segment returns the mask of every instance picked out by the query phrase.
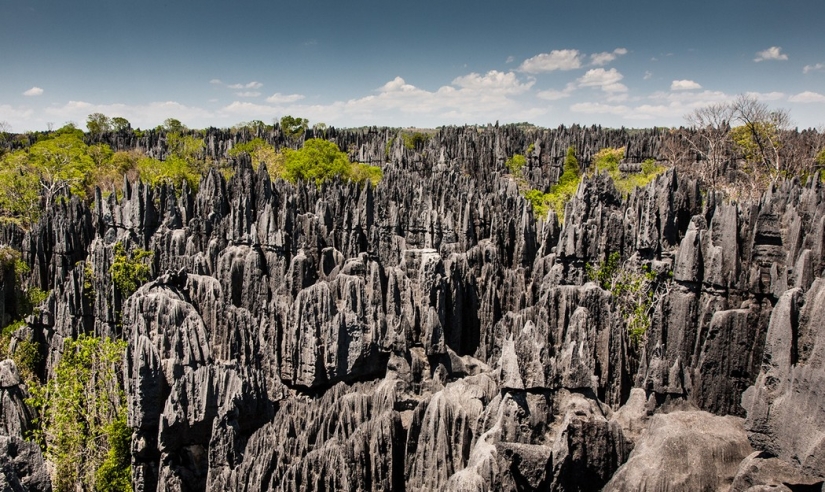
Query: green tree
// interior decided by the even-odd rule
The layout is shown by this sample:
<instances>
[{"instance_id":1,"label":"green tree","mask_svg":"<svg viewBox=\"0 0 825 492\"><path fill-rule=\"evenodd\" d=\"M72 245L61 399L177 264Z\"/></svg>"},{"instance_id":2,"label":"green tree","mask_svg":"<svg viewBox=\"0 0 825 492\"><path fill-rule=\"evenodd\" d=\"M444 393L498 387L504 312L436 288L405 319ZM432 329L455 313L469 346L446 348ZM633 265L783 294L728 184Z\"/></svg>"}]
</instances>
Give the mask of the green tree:
<instances>
[{"instance_id":1,"label":"green tree","mask_svg":"<svg viewBox=\"0 0 825 492\"><path fill-rule=\"evenodd\" d=\"M35 143L28 151L27 162L32 172L38 176L39 184L44 200L44 207L48 210L53 204L56 196L66 190L70 190L74 194L84 198L87 185L92 178L92 171L95 163L88 153L88 146L82 141L82 133L75 129L65 127L55 132L53 137Z\"/></svg>"},{"instance_id":2,"label":"green tree","mask_svg":"<svg viewBox=\"0 0 825 492\"><path fill-rule=\"evenodd\" d=\"M137 248L130 253L126 251L122 243L119 242L114 244L113 253L113 261L109 271L114 285L124 298L128 297L150 278L151 274L151 267L149 263L153 255L153 252Z\"/></svg>"},{"instance_id":3,"label":"green tree","mask_svg":"<svg viewBox=\"0 0 825 492\"><path fill-rule=\"evenodd\" d=\"M773 110L753 96L740 94L732 104L734 119L743 125L733 129L732 134L733 140L743 151L749 162L761 164L772 175L778 173L783 167L781 150L784 144L783 138L790 123L790 114L784 109Z\"/></svg>"},{"instance_id":4,"label":"green tree","mask_svg":"<svg viewBox=\"0 0 825 492\"><path fill-rule=\"evenodd\" d=\"M10 140L11 136L11 125L6 121L0 121L0 144L4 144ZM4 149L0 146L0 157Z\"/></svg>"},{"instance_id":5,"label":"green tree","mask_svg":"<svg viewBox=\"0 0 825 492\"><path fill-rule=\"evenodd\" d=\"M290 115L285 115L280 120L280 128L286 137L292 140L297 140L303 135L308 127L308 120L300 117L294 117Z\"/></svg>"},{"instance_id":6,"label":"green tree","mask_svg":"<svg viewBox=\"0 0 825 492\"><path fill-rule=\"evenodd\" d=\"M119 133L123 132L127 132L131 130L131 126L130 122L126 119L122 117L113 117L111 121L113 131Z\"/></svg>"},{"instance_id":7,"label":"green tree","mask_svg":"<svg viewBox=\"0 0 825 492\"><path fill-rule=\"evenodd\" d=\"M186 127L182 123L182 122L174 118L167 118L163 124L163 129L167 132L176 133L180 134L186 131Z\"/></svg>"},{"instance_id":8,"label":"green tree","mask_svg":"<svg viewBox=\"0 0 825 492\"><path fill-rule=\"evenodd\" d=\"M131 435L126 426L126 398L120 383L123 372L123 357L126 346L125 342L82 335L75 340L65 339L61 359L55 368L54 377L41 387L32 388L32 396L28 401L38 412L37 427L32 435L41 445L48 460L54 464L53 485L56 491L85 490L132 490L129 483L130 469L128 449Z\"/></svg>"},{"instance_id":9,"label":"green tree","mask_svg":"<svg viewBox=\"0 0 825 492\"><path fill-rule=\"evenodd\" d=\"M112 127L112 120L108 117L101 113L93 113L88 116L87 119L86 125L89 132L95 139L99 140L102 136L104 134L111 131Z\"/></svg>"},{"instance_id":10,"label":"green tree","mask_svg":"<svg viewBox=\"0 0 825 492\"><path fill-rule=\"evenodd\" d=\"M40 213L40 179L29 162L27 151L21 150L4 156L0 162L0 211L4 219L17 222L24 227L28 227L39 219Z\"/></svg>"},{"instance_id":11,"label":"green tree","mask_svg":"<svg viewBox=\"0 0 825 492\"><path fill-rule=\"evenodd\" d=\"M526 159L524 155L516 154L506 160L505 165L512 174L518 178L522 177L522 169L526 163Z\"/></svg>"},{"instance_id":12,"label":"green tree","mask_svg":"<svg viewBox=\"0 0 825 492\"><path fill-rule=\"evenodd\" d=\"M293 182L300 180L313 181L317 184L329 179L336 177L349 180L351 171L351 164L346 153L341 151L333 142L321 139L308 139L301 150L284 149L285 165L285 178Z\"/></svg>"},{"instance_id":13,"label":"green tree","mask_svg":"<svg viewBox=\"0 0 825 492\"><path fill-rule=\"evenodd\" d=\"M285 170L285 158L283 153L276 151L274 147L261 138L256 138L251 141L235 145L228 153L230 157L236 157L242 154L250 155L252 166L256 169L262 164L266 165L267 170L272 179L283 178Z\"/></svg>"}]
</instances>

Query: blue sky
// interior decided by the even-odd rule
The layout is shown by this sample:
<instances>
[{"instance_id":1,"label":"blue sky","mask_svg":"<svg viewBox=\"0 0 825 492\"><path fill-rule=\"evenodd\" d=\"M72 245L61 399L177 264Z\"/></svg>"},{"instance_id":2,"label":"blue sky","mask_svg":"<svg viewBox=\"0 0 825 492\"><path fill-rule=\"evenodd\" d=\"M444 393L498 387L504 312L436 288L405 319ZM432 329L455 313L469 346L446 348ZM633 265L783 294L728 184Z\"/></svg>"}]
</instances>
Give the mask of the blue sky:
<instances>
[{"instance_id":1,"label":"blue sky","mask_svg":"<svg viewBox=\"0 0 825 492\"><path fill-rule=\"evenodd\" d=\"M135 127L153 127L172 116L191 127L228 126L255 119L270 122L287 113L340 127L370 125L435 127L440 125L527 121L547 127L577 123L619 127L679 126L690 109L752 92L774 107L789 109L794 124L802 128L825 126L825 3L821 0L789 1L564 1L349 1L306 0L299 2L111 0L104 1L0 0L0 118L15 131L38 130L72 121L82 126L90 112L127 117Z\"/></svg>"}]
</instances>

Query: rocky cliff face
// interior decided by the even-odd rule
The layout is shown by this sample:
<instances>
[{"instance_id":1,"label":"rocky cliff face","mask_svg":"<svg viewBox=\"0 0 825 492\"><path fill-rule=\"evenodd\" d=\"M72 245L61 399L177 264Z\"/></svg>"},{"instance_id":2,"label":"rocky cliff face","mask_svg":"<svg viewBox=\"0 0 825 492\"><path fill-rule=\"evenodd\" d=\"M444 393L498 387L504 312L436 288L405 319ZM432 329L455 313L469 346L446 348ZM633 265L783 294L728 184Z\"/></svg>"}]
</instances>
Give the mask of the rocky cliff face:
<instances>
[{"instance_id":1,"label":"rocky cliff face","mask_svg":"<svg viewBox=\"0 0 825 492\"><path fill-rule=\"evenodd\" d=\"M241 159L230 181L212 170L196 192L126 183L123 199L97 197L91 209L75 200L60 204L26 235L4 233L32 267L32 283L52 292L40 315L29 320L32 336L47 347L44 376L55 367L65 339L86 331L128 340L125 381L132 438L132 474L135 490L611 490L723 490L727 487L820 486L825 479L825 375L822 319L825 255L825 191L818 181L779 183L755 203L734 204L671 171L624 198L605 175L586 179L567 207L563 225L553 216L538 222L501 164L507 156L533 142L535 150L524 173L533 186L546 187L557 179L564 152L572 142L584 157L607 145L630 145L639 158L657 155L656 134L558 130L533 141L513 129L444 129L420 151L409 151L396 139L378 187L336 182L319 186L276 182ZM587 279L586 268L615 252L649 266L662 284L650 326L640 344L632 341L611 293ZM16 367L0 362L0 446L25 450L0 459L0 483L13 490L49 488L38 449L20 439L30 421ZM154 251L153 280L122 300L108 274L117 242ZM387 136L377 133L334 134L340 144L366 160L383 161ZM233 141L214 137L210 149L225 150ZM683 467L685 454L695 466Z\"/></svg>"}]
</instances>

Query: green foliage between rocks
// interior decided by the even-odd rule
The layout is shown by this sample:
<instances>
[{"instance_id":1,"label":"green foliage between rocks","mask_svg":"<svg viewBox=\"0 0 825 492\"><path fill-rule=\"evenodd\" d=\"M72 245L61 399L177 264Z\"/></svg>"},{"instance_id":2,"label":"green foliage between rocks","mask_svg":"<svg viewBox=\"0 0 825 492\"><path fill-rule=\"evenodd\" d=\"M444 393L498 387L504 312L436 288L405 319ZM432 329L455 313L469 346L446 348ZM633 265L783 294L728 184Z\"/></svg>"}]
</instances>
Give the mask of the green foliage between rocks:
<instances>
[{"instance_id":1,"label":"green foliage between rocks","mask_svg":"<svg viewBox=\"0 0 825 492\"><path fill-rule=\"evenodd\" d=\"M636 187L644 187L653 180L657 176L666 170L666 166L658 165L654 159L648 159L643 162L641 168L641 172L635 173L622 173L619 168L619 164L624 157L625 148L603 148L593 157L593 165L594 173L607 172L611 177L616 187L623 195L628 196Z\"/></svg>"},{"instance_id":2,"label":"green foliage between rocks","mask_svg":"<svg viewBox=\"0 0 825 492\"><path fill-rule=\"evenodd\" d=\"M562 173L557 184L553 185L547 194L535 189L528 190L524 194L525 198L531 203L535 216L545 218L551 210L555 211L560 221L564 222L564 210L567 203L575 193L581 180L581 175L578 161L575 156L575 149L571 146L568 150L565 159Z\"/></svg>"},{"instance_id":3,"label":"green foliage between rocks","mask_svg":"<svg viewBox=\"0 0 825 492\"><path fill-rule=\"evenodd\" d=\"M524 155L519 154L515 154L505 162L505 165L510 172L512 174L518 178L521 178L522 174L522 169L526 163L526 159Z\"/></svg>"},{"instance_id":4,"label":"green foliage between rocks","mask_svg":"<svg viewBox=\"0 0 825 492\"><path fill-rule=\"evenodd\" d=\"M340 150L335 143L321 139L308 139L300 150L286 148L281 150L284 160L284 168L283 177L288 180L294 182L301 180L314 182L318 185L325 181L337 178L359 182L369 180L375 185L383 175L380 167L357 163L351 163L346 153Z\"/></svg>"},{"instance_id":5,"label":"green foliage between rocks","mask_svg":"<svg viewBox=\"0 0 825 492\"><path fill-rule=\"evenodd\" d=\"M415 132L411 133L401 133L405 148L409 150L419 150L423 149L424 145L429 141L430 135L420 132Z\"/></svg>"},{"instance_id":6,"label":"green foliage between rocks","mask_svg":"<svg viewBox=\"0 0 825 492\"><path fill-rule=\"evenodd\" d=\"M638 266L634 263L628 262L622 263L620 254L614 251L602 262L594 266L588 263L585 267L587 277L612 294L619 314L625 323L630 340L636 345L640 344L644 339L651 324L651 317L658 285L656 281L658 276L646 266Z\"/></svg>"},{"instance_id":7,"label":"green foliage between rocks","mask_svg":"<svg viewBox=\"0 0 825 492\"><path fill-rule=\"evenodd\" d=\"M53 486L56 491L84 490L131 491L129 450L131 434L126 426L126 398L120 383L123 370L123 356L127 342L82 335L75 340L67 339L64 343L64 349L53 378L44 385L30 389L32 396L26 401L38 412L37 427L30 436L40 444L47 459L54 464Z\"/></svg>"},{"instance_id":8,"label":"green foliage between rocks","mask_svg":"<svg viewBox=\"0 0 825 492\"><path fill-rule=\"evenodd\" d=\"M135 249L129 254L121 243L114 244L114 258L110 268L110 272L114 286L117 288L124 298L128 297L133 293L144 283L149 280L151 273L151 268L148 263L153 256L153 252L140 249Z\"/></svg>"}]
</instances>

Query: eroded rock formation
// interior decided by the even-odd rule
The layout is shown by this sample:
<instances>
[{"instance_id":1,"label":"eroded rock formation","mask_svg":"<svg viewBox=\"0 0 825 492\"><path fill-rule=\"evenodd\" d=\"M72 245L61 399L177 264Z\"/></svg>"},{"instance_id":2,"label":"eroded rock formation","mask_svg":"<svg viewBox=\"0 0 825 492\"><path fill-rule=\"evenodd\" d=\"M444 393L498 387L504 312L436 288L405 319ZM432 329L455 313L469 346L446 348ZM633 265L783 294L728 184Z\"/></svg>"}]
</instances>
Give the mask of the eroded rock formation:
<instances>
[{"instance_id":1,"label":"eroded rock formation","mask_svg":"<svg viewBox=\"0 0 825 492\"><path fill-rule=\"evenodd\" d=\"M656 134L550 131L534 141L521 131L445 128L417 152L405 149L399 139L388 147L386 132L332 135L364 161L382 162L384 177L378 187L331 181L320 186L271 181L267 172L240 159L230 180L211 170L196 192L125 183L123 198L97 196L92 209L74 199L59 204L23 237L6 234L32 267L32 283L52 292L40 315L29 320L32 336L45 346L44 376L54 368L65 339L86 331L127 340L125 384L132 432L132 474L135 490L601 490L720 490L797 483L818 486L825 480L825 343L823 326L825 247L825 191L818 181L778 183L756 203L733 203L670 170L626 197L605 176L587 177L567 207L563 225L554 216L538 221L501 163L515 150L535 143L525 174L531 185L544 188L556 180L567 145L573 143L584 158L606 145L629 145L637 158L657 156ZM609 292L588 279L586 265L601 262L613 252L647 265L664 286L641 344L633 342ZM0 461L8 488L46 489L38 450L20 439L29 422L16 369L0 362L0 446L27 450L26 458ZM124 300L107 274L117 244L153 250L153 280ZM212 134L211 152L224 153L233 140ZM683 455L696 457L687 468L678 464ZM94 277L84 278L87 262Z\"/></svg>"}]
</instances>

